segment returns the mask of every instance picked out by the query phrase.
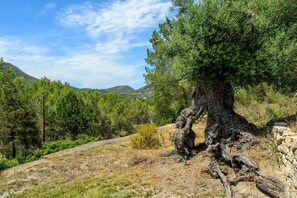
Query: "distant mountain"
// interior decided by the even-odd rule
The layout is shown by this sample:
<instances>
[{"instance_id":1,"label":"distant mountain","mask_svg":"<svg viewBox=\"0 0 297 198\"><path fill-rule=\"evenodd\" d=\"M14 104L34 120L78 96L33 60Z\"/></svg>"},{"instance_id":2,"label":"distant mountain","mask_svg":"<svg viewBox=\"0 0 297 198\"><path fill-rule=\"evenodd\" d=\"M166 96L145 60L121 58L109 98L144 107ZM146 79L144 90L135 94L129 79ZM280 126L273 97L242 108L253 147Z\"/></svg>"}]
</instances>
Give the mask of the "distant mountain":
<instances>
[{"instance_id":1,"label":"distant mountain","mask_svg":"<svg viewBox=\"0 0 297 198\"><path fill-rule=\"evenodd\" d=\"M154 92L154 90L152 86L150 85L145 85L144 87L140 88L137 90L136 89L136 94L137 98L140 98L145 99L153 96Z\"/></svg>"},{"instance_id":2,"label":"distant mountain","mask_svg":"<svg viewBox=\"0 0 297 198\"><path fill-rule=\"evenodd\" d=\"M106 89L92 89L86 88L88 89L81 89L84 90L90 90L97 91L101 93L117 93L121 95L126 97L130 97L142 99L145 99L150 97L153 96L154 90L153 92L153 87L149 85L145 85L145 86L140 88L136 90L131 87L127 85L122 85L124 86L117 86Z\"/></svg>"},{"instance_id":3,"label":"distant mountain","mask_svg":"<svg viewBox=\"0 0 297 198\"><path fill-rule=\"evenodd\" d=\"M135 92L130 91L132 92L121 94L121 95L129 97L137 98L142 99L146 99L152 96L153 96L153 87L149 85L145 85L145 86L136 90L133 91Z\"/></svg>"},{"instance_id":4,"label":"distant mountain","mask_svg":"<svg viewBox=\"0 0 297 198\"><path fill-rule=\"evenodd\" d=\"M124 96L136 98L145 99L152 96L153 94L153 90L152 86L148 85L136 90L131 87L127 85L120 85L122 86L117 86L106 89L95 89L85 88L81 89L73 87L74 89L79 90L90 90L97 91L101 93L117 93ZM24 83L26 84L30 84L38 79L34 77L27 74L17 67L10 63L6 63L5 61L2 71L6 71L8 68L12 67L12 68L15 73L17 77L23 77L24 79Z\"/></svg>"},{"instance_id":5,"label":"distant mountain","mask_svg":"<svg viewBox=\"0 0 297 198\"><path fill-rule=\"evenodd\" d=\"M134 93L137 91L131 87L127 85L122 85L124 86L117 86L106 89L102 89L105 91L111 93L109 92L117 93L125 95L126 94Z\"/></svg>"},{"instance_id":6,"label":"distant mountain","mask_svg":"<svg viewBox=\"0 0 297 198\"><path fill-rule=\"evenodd\" d=\"M149 95L151 95L153 92L153 87L150 85L145 85L145 86L140 88L137 90L135 91L138 93L143 93Z\"/></svg>"},{"instance_id":7,"label":"distant mountain","mask_svg":"<svg viewBox=\"0 0 297 198\"><path fill-rule=\"evenodd\" d=\"M149 97L153 96L153 90L152 86L148 85L136 90L131 87L127 85L123 85L121 86L117 86L106 89L92 89L88 88L78 89L76 90L87 90L96 91L100 93L117 93L125 97L130 97L142 99L145 99Z\"/></svg>"},{"instance_id":8,"label":"distant mountain","mask_svg":"<svg viewBox=\"0 0 297 198\"><path fill-rule=\"evenodd\" d=\"M24 83L26 84L30 84L35 81L39 79L37 79L27 74L17 67L11 64L12 63L6 63L5 61L3 69L0 71L5 71L7 70L11 67L15 73L16 76L19 77L23 77L24 79Z\"/></svg>"}]
</instances>

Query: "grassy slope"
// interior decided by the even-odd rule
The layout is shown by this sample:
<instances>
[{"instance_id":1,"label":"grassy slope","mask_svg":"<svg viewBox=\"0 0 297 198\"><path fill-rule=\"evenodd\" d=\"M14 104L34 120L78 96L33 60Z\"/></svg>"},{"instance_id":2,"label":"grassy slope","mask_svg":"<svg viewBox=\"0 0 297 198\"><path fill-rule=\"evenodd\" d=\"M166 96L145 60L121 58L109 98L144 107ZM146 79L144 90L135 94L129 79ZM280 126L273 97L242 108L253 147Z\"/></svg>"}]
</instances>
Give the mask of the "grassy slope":
<instances>
[{"instance_id":1,"label":"grassy slope","mask_svg":"<svg viewBox=\"0 0 297 198\"><path fill-rule=\"evenodd\" d=\"M4 171L1 175L0 180L0 196L23 197L131 197L224 197L225 193L220 181L211 178L207 171L209 160L204 151L195 155L191 160L189 166L185 166L181 163L175 163L177 155L170 155L161 157L160 154L169 153L173 148L169 140L174 130L174 125L170 125L160 128L160 137L163 144L162 148L155 150L135 150L130 147L129 142L129 138L118 140L114 143L101 146L90 147L84 150L78 149L69 150L68 152L52 154L39 161L29 164ZM261 161L260 166L265 168L265 172L275 175L283 176L278 171L278 165L271 159L275 155L271 150L269 144L265 143L248 154ZM233 188L239 197L264 197L255 187L253 183L247 182L243 182ZM203 123L194 126L194 129L197 134L197 143L203 141Z\"/></svg>"}]
</instances>

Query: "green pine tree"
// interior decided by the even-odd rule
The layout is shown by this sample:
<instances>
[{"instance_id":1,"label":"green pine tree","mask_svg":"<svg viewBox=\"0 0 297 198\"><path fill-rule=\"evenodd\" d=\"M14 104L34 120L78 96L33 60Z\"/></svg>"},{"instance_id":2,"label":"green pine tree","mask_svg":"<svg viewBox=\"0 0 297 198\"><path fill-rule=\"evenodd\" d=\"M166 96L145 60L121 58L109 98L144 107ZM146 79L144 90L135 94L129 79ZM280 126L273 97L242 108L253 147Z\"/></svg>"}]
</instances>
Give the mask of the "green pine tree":
<instances>
[{"instance_id":1,"label":"green pine tree","mask_svg":"<svg viewBox=\"0 0 297 198\"><path fill-rule=\"evenodd\" d=\"M10 159L18 157L21 157L33 152L33 150L40 146L39 135L38 128L37 130L36 115L32 103L27 99L23 83L23 79L19 78L15 78L15 74L11 68L4 73L0 72L0 143L1 147L0 152L6 157Z\"/></svg>"},{"instance_id":2,"label":"green pine tree","mask_svg":"<svg viewBox=\"0 0 297 198\"><path fill-rule=\"evenodd\" d=\"M90 122L91 120L90 115L90 111L81 99L77 97L75 92L71 90L62 97L60 101L58 102L56 112L56 120L58 124L64 132L69 133L74 140L75 140L78 134L86 132L90 127Z\"/></svg>"}]
</instances>

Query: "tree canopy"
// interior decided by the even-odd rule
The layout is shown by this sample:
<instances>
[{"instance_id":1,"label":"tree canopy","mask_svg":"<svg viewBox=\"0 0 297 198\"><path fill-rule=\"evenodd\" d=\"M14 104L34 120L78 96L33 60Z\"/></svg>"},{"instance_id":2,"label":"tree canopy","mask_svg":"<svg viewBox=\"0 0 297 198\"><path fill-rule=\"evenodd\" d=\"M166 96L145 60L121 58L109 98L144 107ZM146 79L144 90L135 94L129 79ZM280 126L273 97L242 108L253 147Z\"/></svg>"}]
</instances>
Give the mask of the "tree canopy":
<instances>
[{"instance_id":1,"label":"tree canopy","mask_svg":"<svg viewBox=\"0 0 297 198\"><path fill-rule=\"evenodd\" d=\"M276 85L288 84L294 86L291 88L296 89L296 84L292 83L297 75L296 67L297 39L297 0L270 0L262 1L252 0L248 1L240 0L221 0L187 1L175 0L171 1L177 10L176 16L171 19L167 18L165 22L161 23L158 31L154 31L151 40L153 50L148 50L148 56L146 60L153 67L147 69L148 73L146 77L150 81L154 81L156 75L163 76L171 76L177 80L186 80L197 85L208 83L216 79L222 79L236 85L242 86L266 82Z\"/></svg>"}]
</instances>

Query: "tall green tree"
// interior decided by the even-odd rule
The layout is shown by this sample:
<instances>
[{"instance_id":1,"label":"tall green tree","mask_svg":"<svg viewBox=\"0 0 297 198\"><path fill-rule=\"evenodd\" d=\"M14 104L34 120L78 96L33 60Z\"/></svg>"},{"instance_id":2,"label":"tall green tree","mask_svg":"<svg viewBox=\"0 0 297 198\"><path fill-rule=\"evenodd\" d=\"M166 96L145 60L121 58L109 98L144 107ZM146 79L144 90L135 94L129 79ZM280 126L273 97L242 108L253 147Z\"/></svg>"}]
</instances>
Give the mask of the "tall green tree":
<instances>
[{"instance_id":1,"label":"tall green tree","mask_svg":"<svg viewBox=\"0 0 297 198\"><path fill-rule=\"evenodd\" d=\"M0 152L6 157L10 159L23 156L33 152L36 148L40 146L39 132L37 127L35 110L33 104L28 99L23 83L23 79L16 78L12 69L8 69L5 73L0 72L0 142L1 148Z\"/></svg>"},{"instance_id":2,"label":"tall green tree","mask_svg":"<svg viewBox=\"0 0 297 198\"><path fill-rule=\"evenodd\" d=\"M150 119L150 114L148 106L143 103L139 100L131 98L124 98L114 106L111 113L110 112L111 124L112 128L113 128L119 133L124 131L128 133L130 133L134 131L135 124L136 125L142 124L144 123L148 123Z\"/></svg>"},{"instance_id":3,"label":"tall green tree","mask_svg":"<svg viewBox=\"0 0 297 198\"><path fill-rule=\"evenodd\" d=\"M154 31L150 41L153 49L148 51L147 63L153 67L148 68L147 79L155 86L163 86L157 83L157 76L161 76L165 79L185 80L193 84L195 88L192 94L192 101L190 107L182 111L177 121L180 128L187 133L191 132L192 124L204 111L208 111L207 125L205 129L205 142L208 147L207 151L212 158L210 169L212 176L221 178L228 193L228 197L232 196L228 182L219 169L218 161L223 161L232 166L236 166L231 163L234 155L228 151L232 145L232 141L251 142L242 148L252 146L254 138L246 132L254 131L255 127L233 110L234 98L234 86L242 86L254 85L265 82L281 89L291 84L291 89L296 89L297 84L292 83L297 77L296 72L297 38L297 0L267 0L263 1L253 0L204 0L200 1L186 0L173 0L173 5L177 14L171 19L167 18L165 22L161 23L158 31ZM251 162L249 158L245 158L246 162Z\"/></svg>"},{"instance_id":4,"label":"tall green tree","mask_svg":"<svg viewBox=\"0 0 297 198\"><path fill-rule=\"evenodd\" d=\"M99 124L98 126L100 130L101 130L104 137L108 137L109 138L116 134L117 128L116 130L115 125L112 125L112 118L111 113L116 105L117 104L121 101L120 95L116 93L105 93L101 95L97 104L100 114L99 113L100 118L100 122L97 123Z\"/></svg>"},{"instance_id":5,"label":"tall green tree","mask_svg":"<svg viewBox=\"0 0 297 198\"><path fill-rule=\"evenodd\" d=\"M251 85L265 82L280 87L286 86L296 78L297 20L296 10L297 6L296 0L276 0L258 1L254 0L248 1L237 0L233 1L224 0L185 1L176 0L172 3L177 10L176 16L172 19L167 18L165 22L160 24L158 31L154 31L151 40L153 50L148 50L148 56L146 60L152 67L148 68L147 78L157 89L161 86L156 77L161 76L167 79L173 78L177 81L185 80L191 83L196 87L193 96L192 108L195 114L202 108L208 111L209 117L206 131L213 132L212 126L220 121L222 129L221 136L230 136L229 128L235 128L243 131L247 126L247 121L233 111L234 94L233 87ZM237 126L232 125L237 122Z\"/></svg>"},{"instance_id":6,"label":"tall green tree","mask_svg":"<svg viewBox=\"0 0 297 198\"><path fill-rule=\"evenodd\" d=\"M64 132L69 133L74 141L79 133L84 133L89 129L90 125L91 118L90 117L90 111L81 99L77 97L76 93L72 90L69 91L69 92L65 94L58 103L57 105L56 114L56 120L58 124Z\"/></svg>"},{"instance_id":7,"label":"tall green tree","mask_svg":"<svg viewBox=\"0 0 297 198\"><path fill-rule=\"evenodd\" d=\"M55 117L56 113L57 104L60 98L62 98L68 91L72 89L67 83L63 83L59 81L52 81L45 77L37 81L35 81L30 85L25 86L28 93L28 97L33 101L36 111L38 124L40 131L42 130L42 115L43 117L42 108L42 97L43 95L44 104L45 126L45 137L46 141L58 140L59 139L64 138L61 130L59 126Z\"/></svg>"},{"instance_id":8,"label":"tall green tree","mask_svg":"<svg viewBox=\"0 0 297 198\"><path fill-rule=\"evenodd\" d=\"M180 111L186 107L189 106L191 98L191 93L194 87L190 83L185 80L178 80L171 75L162 74L156 73L146 75L146 77L149 82L154 88L154 93L151 104L155 112L155 116L154 120L157 124L162 125L174 122Z\"/></svg>"}]
</instances>

